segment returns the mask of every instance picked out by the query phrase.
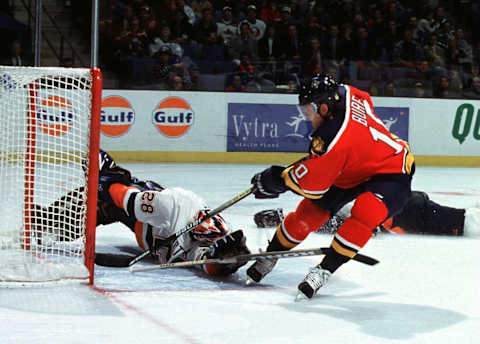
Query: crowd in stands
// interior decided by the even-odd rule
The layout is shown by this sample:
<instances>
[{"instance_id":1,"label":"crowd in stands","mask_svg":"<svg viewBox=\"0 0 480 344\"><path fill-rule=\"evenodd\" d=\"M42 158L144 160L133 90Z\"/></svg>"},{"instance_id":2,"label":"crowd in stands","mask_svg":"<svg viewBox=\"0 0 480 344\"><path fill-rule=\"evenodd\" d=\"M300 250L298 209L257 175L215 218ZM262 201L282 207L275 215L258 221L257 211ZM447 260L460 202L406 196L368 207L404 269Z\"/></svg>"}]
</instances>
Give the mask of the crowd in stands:
<instances>
[{"instance_id":1,"label":"crowd in stands","mask_svg":"<svg viewBox=\"0 0 480 344\"><path fill-rule=\"evenodd\" d=\"M102 63L122 76L125 87L182 90L222 90L236 92L295 92L299 79L319 73L329 73L339 80L369 91L373 95L480 99L480 37L471 33L480 32L480 0L451 1L431 0L325 0L319 1L297 0L106 0L101 2L100 42ZM72 7L83 0L72 0Z\"/></svg>"}]
</instances>

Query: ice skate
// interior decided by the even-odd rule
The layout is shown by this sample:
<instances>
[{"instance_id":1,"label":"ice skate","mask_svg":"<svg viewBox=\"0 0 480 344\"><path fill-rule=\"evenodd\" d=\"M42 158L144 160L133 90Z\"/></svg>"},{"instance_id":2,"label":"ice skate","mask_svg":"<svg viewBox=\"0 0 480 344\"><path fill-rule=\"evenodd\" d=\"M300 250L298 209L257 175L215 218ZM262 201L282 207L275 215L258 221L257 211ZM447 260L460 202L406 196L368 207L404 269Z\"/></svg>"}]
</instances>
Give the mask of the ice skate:
<instances>
[{"instance_id":1,"label":"ice skate","mask_svg":"<svg viewBox=\"0 0 480 344\"><path fill-rule=\"evenodd\" d=\"M258 259L253 265L248 268L247 273L247 284L253 283L253 282L257 283L261 281L266 275L272 271L278 259L274 258L266 258L262 259Z\"/></svg>"},{"instance_id":2,"label":"ice skate","mask_svg":"<svg viewBox=\"0 0 480 344\"><path fill-rule=\"evenodd\" d=\"M480 238L480 207L476 206L478 207L467 208L465 211L464 234L465 237L475 237Z\"/></svg>"},{"instance_id":3,"label":"ice skate","mask_svg":"<svg viewBox=\"0 0 480 344\"><path fill-rule=\"evenodd\" d=\"M309 272L304 279L298 286L299 293L297 294L297 300L299 296L308 299L312 299L320 288L326 285L331 275L331 273L327 270L322 269L319 265L315 267L311 268Z\"/></svg>"}]
</instances>

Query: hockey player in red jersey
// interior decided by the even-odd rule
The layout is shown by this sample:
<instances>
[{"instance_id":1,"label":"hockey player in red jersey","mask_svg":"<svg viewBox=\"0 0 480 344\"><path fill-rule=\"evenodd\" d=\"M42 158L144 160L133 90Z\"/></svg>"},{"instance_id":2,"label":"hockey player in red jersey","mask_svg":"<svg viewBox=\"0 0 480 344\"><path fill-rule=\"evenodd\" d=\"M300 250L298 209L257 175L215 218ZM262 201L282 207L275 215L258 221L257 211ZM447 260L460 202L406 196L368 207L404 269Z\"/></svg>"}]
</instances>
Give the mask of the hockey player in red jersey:
<instances>
[{"instance_id":1,"label":"hockey player in red jersey","mask_svg":"<svg viewBox=\"0 0 480 344\"><path fill-rule=\"evenodd\" d=\"M299 102L313 127L309 158L287 167L273 166L255 175L251 183L256 187L255 198L274 198L285 191L290 190L304 197L295 210L287 215L267 247L267 251L288 250L298 245L312 232L320 227L345 204L354 200L351 215L336 232L328 252L320 263L310 270L298 287L300 295L311 299L338 268L352 258L367 243L376 227L400 211L411 196L411 181L414 170L414 158L407 143L390 133L373 111L373 105L369 94L348 85L339 85L330 77L317 76L303 82L300 87ZM263 259L255 262L246 272L251 281L258 282L274 268L276 259Z\"/></svg>"},{"instance_id":2,"label":"hockey player in red jersey","mask_svg":"<svg viewBox=\"0 0 480 344\"><path fill-rule=\"evenodd\" d=\"M100 156L99 191L98 197L97 224L107 224L118 221L123 223L134 232L138 245L145 250L149 249L158 263L181 261L189 261L207 258L224 258L240 254L250 253L246 245L246 239L241 229L230 233L226 222L222 216L218 214L201 223L190 232L181 235L171 243L165 245L163 240L170 237L193 221L205 216L208 212L207 206L203 199L191 191L176 187L166 188L152 181L143 181L131 176L129 171L115 164L111 156L102 150ZM208 274L218 276L231 274L246 263L234 263L232 264L207 264L201 266Z\"/></svg>"}]
</instances>

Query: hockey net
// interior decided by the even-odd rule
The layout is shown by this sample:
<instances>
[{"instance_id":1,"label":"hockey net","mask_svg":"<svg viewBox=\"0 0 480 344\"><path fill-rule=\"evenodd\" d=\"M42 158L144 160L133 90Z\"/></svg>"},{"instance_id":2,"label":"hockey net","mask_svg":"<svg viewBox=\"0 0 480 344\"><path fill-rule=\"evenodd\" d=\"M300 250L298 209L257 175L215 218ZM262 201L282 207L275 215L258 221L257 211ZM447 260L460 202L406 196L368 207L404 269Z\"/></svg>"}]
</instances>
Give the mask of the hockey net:
<instances>
[{"instance_id":1,"label":"hockey net","mask_svg":"<svg viewBox=\"0 0 480 344\"><path fill-rule=\"evenodd\" d=\"M0 282L41 282L68 279L88 279L93 282L96 206L96 188L98 177L98 161L101 90L101 73L98 69L30 67L10 67L0 66L0 215Z\"/></svg>"}]
</instances>

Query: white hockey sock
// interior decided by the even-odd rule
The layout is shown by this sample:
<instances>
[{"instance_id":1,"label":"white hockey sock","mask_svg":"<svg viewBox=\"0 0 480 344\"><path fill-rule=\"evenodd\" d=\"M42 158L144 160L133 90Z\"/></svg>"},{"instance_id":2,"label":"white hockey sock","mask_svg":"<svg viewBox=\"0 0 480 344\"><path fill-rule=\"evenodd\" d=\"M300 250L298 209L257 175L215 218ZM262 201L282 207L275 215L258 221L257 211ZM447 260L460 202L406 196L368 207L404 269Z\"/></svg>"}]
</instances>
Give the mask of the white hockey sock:
<instances>
[{"instance_id":1,"label":"white hockey sock","mask_svg":"<svg viewBox=\"0 0 480 344\"><path fill-rule=\"evenodd\" d=\"M474 207L470 208L467 208L465 212L464 232L464 236L467 237L480 237L480 207Z\"/></svg>"}]
</instances>

